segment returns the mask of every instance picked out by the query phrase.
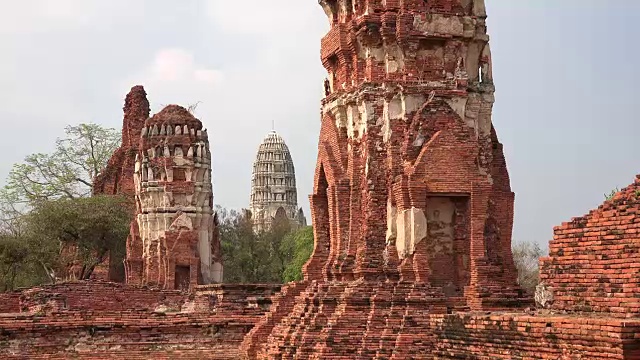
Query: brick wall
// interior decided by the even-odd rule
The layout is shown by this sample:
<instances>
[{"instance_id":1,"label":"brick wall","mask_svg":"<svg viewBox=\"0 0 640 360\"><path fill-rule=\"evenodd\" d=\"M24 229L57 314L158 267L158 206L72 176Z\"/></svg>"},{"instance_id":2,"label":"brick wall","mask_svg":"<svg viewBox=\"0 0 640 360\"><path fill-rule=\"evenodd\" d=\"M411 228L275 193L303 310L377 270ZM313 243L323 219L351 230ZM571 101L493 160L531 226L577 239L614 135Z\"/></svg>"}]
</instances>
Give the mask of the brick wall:
<instances>
[{"instance_id":1,"label":"brick wall","mask_svg":"<svg viewBox=\"0 0 640 360\"><path fill-rule=\"evenodd\" d=\"M12 313L20 311L20 301L21 291L13 291L15 292L0 293L0 313Z\"/></svg>"},{"instance_id":2,"label":"brick wall","mask_svg":"<svg viewBox=\"0 0 640 360\"><path fill-rule=\"evenodd\" d=\"M553 309L586 312L605 312L615 316L640 316L640 238L640 174L632 184L618 192L610 199L584 216L575 218L555 228L554 237L549 244L549 257L541 259L541 280L550 287L554 295Z\"/></svg>"},{"instance_id":3,"label":"brick wall","mask_svg":"<svg viewBox=\"0 0 640 360\"><path fill-rule=\"evenodd\" d=\"M474 314L431 316L431 325L434 330L435 339L432 350L422 354L424 358L491 359L634 359L640 358L640 343L637 335L640 330L640 320L619 320L607 318L584 318L568 316L548 316L543 315L531 316L512 314L480 315ZM404 356L395 356L396 359L407 358L408 352L403 352Z\"/></svg>"},{"instance_id":4,"label":"brick wall","mask_svg":"<svg viewBox=\"0 0 640 360\"><path fill-rule=\"evenodd\" d=\"M244 317L240 316L225 318L212 314L154 314L134 312L116 312L89 313L67 312L44 318L33 315L27 316L0 317L0 359L66 359L73 358L96 359L110 359L165 358L220 359L236 359L237 349L245 334L257 319L255 316Z\"/></svg>"},{"instance_id":5,"label":"brick wall","mask_svg":"<svg viewBox=\"0 0 640 360\"><path fill-rule=\"evenodd\" d=\"M35 310L31 312L0 314L0 359L66 359L70 358L89 359L240 359L239 346L244 337L271 306L272 298L280 289L280 285L260 285L217 284L197 287L194 292L189 294L172 291L149 290L120 284L93 282L78 282L41 287L3 295L2 300L21 296L23 310Z\"/></svg>"},{"instance_id":6,"label":"brick wall","mask_svg":"<svg viewBox=\"0 0 640 360\"><path fill-rule=\"evenodd\" d=\"M44 307L46 311L122 311L152 309L162 304L179 308L188 298L188 294L177 291L160 291L114 283L95 281L78 281L45 286L23 290L20 294L20 307L22 311L28 311L40 309Z\"/></svg>"}]
</instances>

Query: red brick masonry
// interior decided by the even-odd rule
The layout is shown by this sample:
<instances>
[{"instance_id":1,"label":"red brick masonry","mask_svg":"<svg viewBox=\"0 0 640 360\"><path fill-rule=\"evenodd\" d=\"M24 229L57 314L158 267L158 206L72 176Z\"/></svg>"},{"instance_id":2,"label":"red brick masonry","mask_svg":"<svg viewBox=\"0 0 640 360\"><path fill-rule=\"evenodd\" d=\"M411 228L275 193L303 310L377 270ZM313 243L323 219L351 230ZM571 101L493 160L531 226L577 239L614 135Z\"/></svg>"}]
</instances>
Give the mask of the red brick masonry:
<instances>
[{"instance_id":1,"label":"red brick masonry","mask_svg":"<svg viewBox=\"0 0 640 360\"><path fill-rule=\"evenodd\" d=\"M60 284L0 295L0 359L8 359L364 359L547 359L551 360L640 359L640 253L640 179L585 216L556 228L548 257L541 260L541 285L535 295L544 308L531 311L532 299L516 286L516 273L510 249L514 199L502 149L490 119L494 93L484 0L319 0L333 26L322 42L321 59L329 74L325 86L314 193L310 196L315 238L315 251L304 269L304 280L283 286L253 285L198 285L190 292L164 291L98 282ZM112 191L117 177L111 174L104 191Z\"/></svg>"},{"instance_id":2,"label":"red brick masonry","mask_svg":"<svg viewBox=\"0 0 640 360\"><path fill-rule=\"evenodd\" d=\"M554 296L553 309L572 311L606 313L610 316L623 317L638 317L640 313L640 174L632 184L618 192L610 199L584 216L576 218L554 229L554 237L549 246L549 257L541 260L541 280L552 289Z\"/></svg>"},{"instance_id":3,"label":"red brick masonry","mask_svg":"<svg viewBox=\"0 0 640 360\"><path fill-rule=\"evenodd\" d=\"M491 122L494 89L484 1L424 0L381 1L369 0L320 0L332 27L321 43L321 60L329 75L325 83L326 97L322 102L321 129L313 194L310 198L316 244L313 254L304 269L305 281L287 286L274 300L270 313L249 332L242 345L246 359L311 359L640 359L637 308L631 295L638 290L638 236L625 222L636 222L636 212L614 219L610 210L592 232L569 229L574 239L565 239L563 230L556 230L550 258L543 262L543 273L558 301L548 310L533 312L526 310L533 302L516 287L516 274L510 249L514 199L501 145ZM578 310L601 311L603 315L581 314ZM612 313L627 315L628 320L613 319ZM574 306L586 302L591 308Z\"/></svg>"},{"instance_id":4,"label":"red brick masonry","mask_svg":"<svg viewBox=\"0 0 640 360\"><path fill-rule=\"evenodd\" d=\"M280 290L278 285L217 285L199 286L193 293L153 290L119 284L95 282L77 282L31 289L24 291L0 295L0 302L20 296L20 305L25 312L19 313L0 313L0 359L149 359L237 359L239 355L239 345L245 335L270 306L272 295Z\"/></svg>"}]
</instances>

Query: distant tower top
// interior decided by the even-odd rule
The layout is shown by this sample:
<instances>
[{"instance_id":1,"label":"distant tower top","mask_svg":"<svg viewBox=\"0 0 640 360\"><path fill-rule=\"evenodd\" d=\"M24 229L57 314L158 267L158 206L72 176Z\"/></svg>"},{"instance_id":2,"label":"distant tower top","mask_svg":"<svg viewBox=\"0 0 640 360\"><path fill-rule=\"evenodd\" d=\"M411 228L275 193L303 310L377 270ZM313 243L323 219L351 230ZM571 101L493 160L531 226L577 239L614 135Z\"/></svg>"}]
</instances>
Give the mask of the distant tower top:
<instances>
[{"instance_id":1,"label":"distant tower top","mask_svg":"<svg viewBox=\"0 0 640 360\"><path fill-rule=\"evenodd\" d=\"M306 221L297 204L297 193L295 173L295 169L289 149L283 139L275 130L271 130L260 144L253 167L251 193L249 210L251 211L252 220L256 231L264 231L269 229L276 214L285 215L291 222L294 228L306 225Z\"/></svg>"}]
</instances>

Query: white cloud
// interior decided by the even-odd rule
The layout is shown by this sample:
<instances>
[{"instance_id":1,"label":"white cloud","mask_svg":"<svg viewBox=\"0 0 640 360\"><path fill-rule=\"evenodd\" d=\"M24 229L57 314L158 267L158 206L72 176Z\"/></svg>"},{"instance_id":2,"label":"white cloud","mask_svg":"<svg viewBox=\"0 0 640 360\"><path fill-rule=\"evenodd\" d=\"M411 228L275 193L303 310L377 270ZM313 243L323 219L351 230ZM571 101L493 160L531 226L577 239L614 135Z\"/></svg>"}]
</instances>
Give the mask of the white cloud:
<instances>
[{"instance_id":1,"label":"white cloud","mask_svg":"<svg viewBox=\"0 0 640 360\"><path fill-rule=\"evenodd\" d=\"M193 54L183 49L177 48L161 49L157 54L153 62L148 70L148 80L155 82L183 82L188 81L210 83L214 83L221 79L222 73L216 70L199 67L194 61Z\"/></svg>"},{"instance_id":2,"label":"white cloud","mask_svg":"<svg viewBox=\"0 0 640 360\"><path fill-rule=\"evenodd\" d=\"M149 94L153 109L157 110L159 104L179 103L185 106L200 101L210 98L224 79L223 73L219 70L207 67L196 62L192 53L182 48L168 48L159 50L147 66L136 74L118 84L118 93L123 94L134 85L139 84L143 85Z\"/></svg>"}]
</instances>

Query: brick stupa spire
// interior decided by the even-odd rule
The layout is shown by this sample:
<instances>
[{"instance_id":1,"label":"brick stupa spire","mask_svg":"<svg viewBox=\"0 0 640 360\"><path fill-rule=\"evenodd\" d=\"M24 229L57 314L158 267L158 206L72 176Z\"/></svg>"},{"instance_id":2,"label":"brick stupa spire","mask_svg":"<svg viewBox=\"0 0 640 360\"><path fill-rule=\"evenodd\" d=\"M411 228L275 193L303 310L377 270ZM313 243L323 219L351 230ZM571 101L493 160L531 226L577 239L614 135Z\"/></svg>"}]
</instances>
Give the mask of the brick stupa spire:
<instances>
[{"instance_id":1,"label":"brick stupa spire","mask_svg":"<svg viewBox=\"0 0 640 360\"><path fill-rule=\"evenodd\" d=\"M304 282L290 285L269 316L246 337L244 347L249 358L312 356L316 358L411 358L412 354L429 354L429 341L402 347L405 339L430 335L428 315L467 310L502 310L530 304L516 284L517 274L510 250L514 199L502 150L491 121L494 88L483 1L430 0L422 1L320 0L332 27L321 43L321 60L328 73L322 105L322 121L313 193L310 198L316 250L304 268Z\"/></svg>"}]
</instances>

